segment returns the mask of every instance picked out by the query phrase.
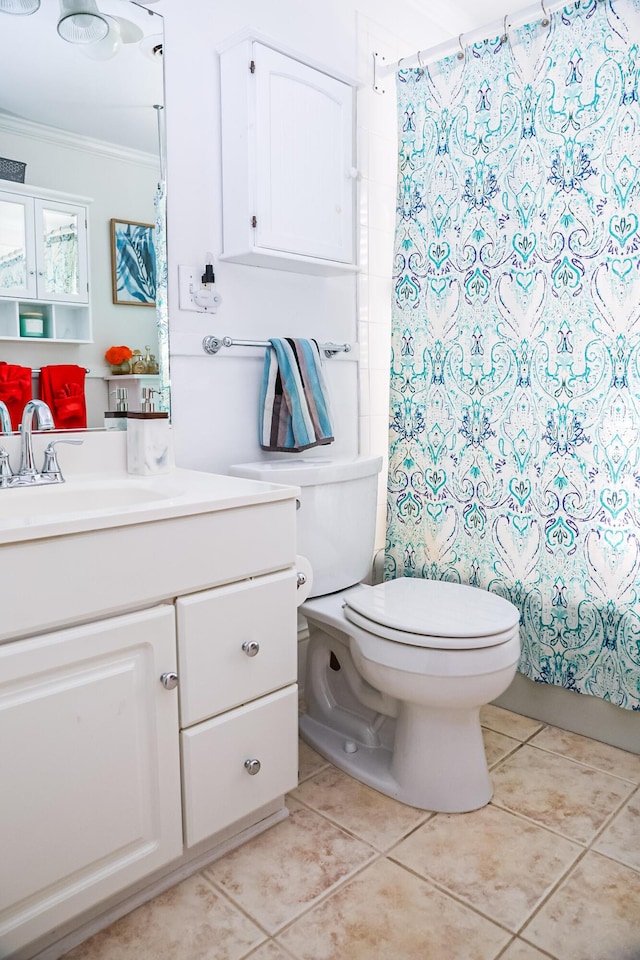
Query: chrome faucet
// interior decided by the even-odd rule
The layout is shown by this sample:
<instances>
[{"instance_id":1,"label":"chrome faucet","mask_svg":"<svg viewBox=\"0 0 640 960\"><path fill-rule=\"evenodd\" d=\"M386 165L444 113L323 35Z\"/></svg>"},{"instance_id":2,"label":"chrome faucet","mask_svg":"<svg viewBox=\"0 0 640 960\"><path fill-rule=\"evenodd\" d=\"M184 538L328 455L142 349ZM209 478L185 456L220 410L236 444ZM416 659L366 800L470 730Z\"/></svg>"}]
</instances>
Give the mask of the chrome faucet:
<instances>
[{"instance_id":1,"label":"chrome faucet","mask_svg":"<svg viewBox=\"0 0 640 960\"><path fill-rule=\"evenodd\" d=\"M9 434L12 432L12 426L9 411L5 402L0 400L0 433Z\"/></svg>"},{"instance_id":2,"label":"chrome faucet","mask_svg":"<svg viewBox=\"0 0 640 960\"><path fill-rule=\"evenodd\" d=\"M39 430L49 430L54 429L54 423L50 408L44 401L37 399L31 399L24 407L21 423L21 454L19 471L16 477L17 485L24 485L38 483L41 475L35 470L32 440L33 416L36 415Z\"/></svg>"}]
</instances>

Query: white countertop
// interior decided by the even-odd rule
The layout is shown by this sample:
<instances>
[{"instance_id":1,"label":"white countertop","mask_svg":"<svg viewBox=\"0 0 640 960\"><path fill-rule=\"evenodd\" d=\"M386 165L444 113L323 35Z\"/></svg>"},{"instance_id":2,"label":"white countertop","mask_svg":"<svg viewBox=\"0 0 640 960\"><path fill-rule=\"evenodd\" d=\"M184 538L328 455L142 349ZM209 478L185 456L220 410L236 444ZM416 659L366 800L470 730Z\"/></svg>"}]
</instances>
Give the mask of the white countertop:
<instances>
[{"instance_id":1,"label":"white countertop","mask_svg":"<svg viewBox=\"0 0 640 960\"><path fill-rule=\"evenodd\" d=\"M290 499L300 493L296 487L176 468L169 473L151 476L133 476L126 473L126 459L122 454L123 435L114 437L107 432L97 437L90 434L75 434L85 439L85 447L60 447L59 455L65 483L22 488L0 489L0 545L200 514ZM52 435L38 434L33 445L42 446ZM7 449L14 447L19 438L3 437ZM88 464L95 465L96 472L88 472ZM16 453L11 450L13 463ZM38 451L37 462L42 458Z\"/></svg>"}]
</instances>

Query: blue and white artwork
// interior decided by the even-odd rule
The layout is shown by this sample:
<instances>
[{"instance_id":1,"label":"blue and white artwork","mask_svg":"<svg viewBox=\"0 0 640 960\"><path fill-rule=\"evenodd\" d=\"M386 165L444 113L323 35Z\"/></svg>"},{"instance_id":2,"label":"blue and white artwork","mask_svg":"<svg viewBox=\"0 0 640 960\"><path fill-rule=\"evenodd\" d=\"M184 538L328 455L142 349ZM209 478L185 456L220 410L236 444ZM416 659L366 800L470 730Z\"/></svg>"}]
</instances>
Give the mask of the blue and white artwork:
<instances>
[{"instance_id":1,"label":"blue and white artwork","mask_svg":"<svg viewBox=\"0 0 640 960\"><path fill-rule=\"evenodd\" d=\"M122 221L111 219L112 274L113 302L119 304L155 307L157 282L156 256L154 244L154 224Z\"/></svg>"},{"instance_id":2,"label":"blue and white artwork","mask_svg":"<svg viewBox=\"0 0 640 960\"><path fill-rule=\"evenodd\" d=\"M506 597L521 609L522 672L538 683L555 684L640 711L640 0L581 0L517 30L466 47L464 57L398 73L399 132L398 209L395 251L386 577L425 577L473 584Z\"/></svg>"}]
</instances>

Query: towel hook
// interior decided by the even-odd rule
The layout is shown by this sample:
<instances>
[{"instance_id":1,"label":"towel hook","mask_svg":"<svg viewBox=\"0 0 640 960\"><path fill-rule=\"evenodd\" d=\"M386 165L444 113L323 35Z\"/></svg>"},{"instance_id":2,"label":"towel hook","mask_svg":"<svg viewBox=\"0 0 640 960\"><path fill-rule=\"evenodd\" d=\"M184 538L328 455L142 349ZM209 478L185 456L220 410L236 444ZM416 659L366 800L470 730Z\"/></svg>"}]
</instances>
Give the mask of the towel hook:
<instances>
[{"instance_id":1,"label":"towel hook","mask_svg":"<svg viewBox=\"0 0 640 960\"><path fill-rule=\"evenodd\" d=\"M500 41L505 44L508 42L509 38L508 31L509 27L508 20L508 14L504 15L503 28L503 35Z\"/></svg>"},{"instance_id":2,"label":"towel hook","mask_svg":"<svg viewBox=\"0 0 640 960\"><path fill-rule=\"evenodd\" d=\"M464 49L462 42L463 33L461 33L458 38L458 43L460 48L457 57L459 60L463 60L465 56Z\"/></svg>"},{"instance_id":3,"label":"towel hook","mask_svg":"<svg viewBox=\"0 0 640 960\"><path fill-rule=\"evenodd\" d=\"M543 18L540 24L544 27L548 27L550 24L550 18L544 4L544 0L540 0L543 14Z\"/></svg>"}]
</instances>

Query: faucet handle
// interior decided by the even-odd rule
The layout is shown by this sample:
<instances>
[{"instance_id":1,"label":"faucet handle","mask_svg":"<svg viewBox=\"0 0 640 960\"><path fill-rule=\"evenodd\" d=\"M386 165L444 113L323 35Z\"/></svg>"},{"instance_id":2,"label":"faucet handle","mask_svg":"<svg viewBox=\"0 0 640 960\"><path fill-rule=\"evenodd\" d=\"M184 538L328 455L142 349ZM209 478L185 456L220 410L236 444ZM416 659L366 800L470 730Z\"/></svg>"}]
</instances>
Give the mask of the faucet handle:
<instances>
[{"instance_id":1,"label":"faucet handle","mask_svg":"<svg viewBox=\"0 0 640 960\"><path fill-rule=\"evenodd\" d=\"M13 474L10 465L9 458L9 454L4 447L0 446L0 487L8 486L8 478L12 478Z\"/></svg>"},{"instance_id":2,"label":"faucet handle","mask_svg":"<svg viewBox=\"0 0 640 960\"><path fill-rule=\"evenodd\" d=\"M47 446L44 453L44 461L41 475L48 477L57 482L64 482L64 478L61 473L60 467L57 458L56 445L62 443L76 445L81 445L84 441L80 439L65 439L61 438L50 442Z\"/></svg>"}]
</instances>

